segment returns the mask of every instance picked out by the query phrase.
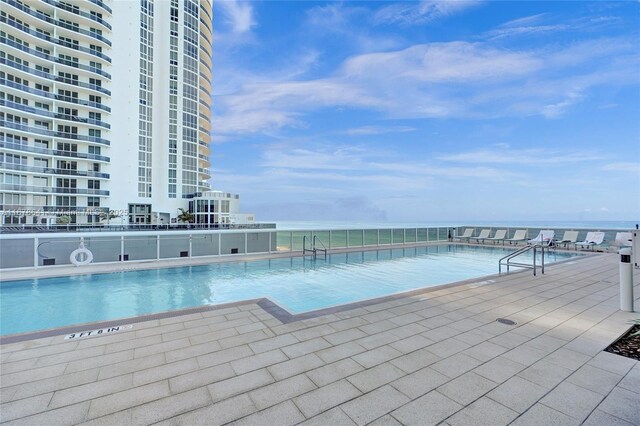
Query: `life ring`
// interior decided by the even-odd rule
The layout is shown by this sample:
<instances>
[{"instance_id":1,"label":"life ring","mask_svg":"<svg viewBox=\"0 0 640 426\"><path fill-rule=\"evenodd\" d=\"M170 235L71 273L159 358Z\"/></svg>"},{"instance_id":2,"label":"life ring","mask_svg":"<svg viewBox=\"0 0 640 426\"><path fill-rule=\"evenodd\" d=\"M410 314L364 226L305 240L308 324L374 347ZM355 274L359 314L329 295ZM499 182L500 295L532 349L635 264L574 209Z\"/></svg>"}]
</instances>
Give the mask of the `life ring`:
<instances>
[{"instance_id":1,"label":"life ring","mask_svg":"<svg viewBox=\"0 0 640 426\"><path fill-rule=\"evenodd\" d=\"M91 251L84 247L84 243L80 243L80 247L72 252L70 255L70 262L76 266L86 265L92 262L93 258L93 255Z\"/></svg>"}]
</instances>

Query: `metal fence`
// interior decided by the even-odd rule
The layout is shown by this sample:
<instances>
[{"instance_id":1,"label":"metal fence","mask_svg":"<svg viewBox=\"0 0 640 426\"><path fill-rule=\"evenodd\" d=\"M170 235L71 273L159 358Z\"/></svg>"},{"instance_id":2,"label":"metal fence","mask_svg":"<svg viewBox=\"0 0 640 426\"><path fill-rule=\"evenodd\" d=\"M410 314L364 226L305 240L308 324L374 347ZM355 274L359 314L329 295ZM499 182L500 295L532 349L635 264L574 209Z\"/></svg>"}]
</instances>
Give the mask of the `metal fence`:
<instances>
[{"instance_id":1,"label":"metal fence","mask_svg":"<svg viewBox=\"0 0 640 426\"><path fill-rule=\"evenodd\" d=\"M106 263L136 261L154 261L170 259L241 254L259 254L302 251L304 237L311 239L315 236L326 249L381 246L434 242L447 240L450 228L398 228L394 229L365 229L347 230L281 231L259 229L212 231L197 230L187 231L166 231L162 232L143 230L136 232L86 232L82 234L54 233L0 235L0 269L43 267L73 264L72 254L83 245L91 254L93 263Z\"/></svg>"}]
</instances>

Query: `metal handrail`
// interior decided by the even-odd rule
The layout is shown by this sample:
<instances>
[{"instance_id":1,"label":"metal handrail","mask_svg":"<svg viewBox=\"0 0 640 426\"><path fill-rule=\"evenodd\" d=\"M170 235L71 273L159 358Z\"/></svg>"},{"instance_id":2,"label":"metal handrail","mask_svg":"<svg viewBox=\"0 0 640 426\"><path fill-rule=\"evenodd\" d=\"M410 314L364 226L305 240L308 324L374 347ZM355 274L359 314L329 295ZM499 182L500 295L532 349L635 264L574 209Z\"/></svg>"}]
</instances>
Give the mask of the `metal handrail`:
<instances>
[{"instance_id":1,"label":"metal handrail","mask_svg":"<svg viewBox=\"0 0 640 426\"><path fill-rule=\"evenodd\" d=\"M315 252L319 251L323 251L326 259L327 253L327 248L317 236L318 235L314 235L313 238L312 245L313 243L314 257L317 253ZM316 246L316 242L319 242L322 247L323 248L317 248Z\"/></svg>"},{"instance_id":2,"label":"metal handrail","mask_svg":"<svg viewBox=\"0 0 640 426\"><path fill-rule=\"evenodd\" d=\"M529 269L533 269L533 275L536 276L537 272L536 257L537 259L537 250L540 249L541 253L541 273L544 274L544 256L545 246L543 245L536 244L523 247L503 257L499 261L499 274L503 273L501 269L503 264L506 266L508 274L510 266L515 266ZM512 259L530 250L533 250L533 261L532 265L518 262L512 262Z\"/></svg>"},{"instance_id":3,"label":"metal handrail","mask_svg":"<svg viewBox=\"0 0 640 426\"><path fill-rule=\"evenodd\" d=\"M307 250L308 251L312 253L315 256L316 253L314 248L313 247L310 249L306 249L306 243L307 235L303 236L303 256L306 255Z\"/></svg>"}]
</instances>

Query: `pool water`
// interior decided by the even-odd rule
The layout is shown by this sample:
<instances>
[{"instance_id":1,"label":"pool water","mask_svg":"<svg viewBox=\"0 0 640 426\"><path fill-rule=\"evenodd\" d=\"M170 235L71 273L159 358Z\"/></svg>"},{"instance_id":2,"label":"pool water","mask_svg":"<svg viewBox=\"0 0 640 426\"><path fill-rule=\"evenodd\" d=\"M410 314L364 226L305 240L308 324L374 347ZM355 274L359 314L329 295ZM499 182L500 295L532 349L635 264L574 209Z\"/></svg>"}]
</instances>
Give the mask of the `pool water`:
<instances>
[{"instance_id":1,"label":"pool water","mask_svg":"<svg viewBox=\"0 0 640 426\"><path fill-rule=\"evenodd\" d=\"M315 261L310 257L285 258L257 261L220 263L208 265L16 281L0 283L0 335L33 331L90 322L102 321L192 307L268 297L293 314L420 288L429 287L498 273L498 260L514 249L496 247L451 245L356 252L318 256ZM577 255L550 252L545 259L549 263L564 260ZM523 261L531 263L531 255Z\"/></svg>"}]
</instances>

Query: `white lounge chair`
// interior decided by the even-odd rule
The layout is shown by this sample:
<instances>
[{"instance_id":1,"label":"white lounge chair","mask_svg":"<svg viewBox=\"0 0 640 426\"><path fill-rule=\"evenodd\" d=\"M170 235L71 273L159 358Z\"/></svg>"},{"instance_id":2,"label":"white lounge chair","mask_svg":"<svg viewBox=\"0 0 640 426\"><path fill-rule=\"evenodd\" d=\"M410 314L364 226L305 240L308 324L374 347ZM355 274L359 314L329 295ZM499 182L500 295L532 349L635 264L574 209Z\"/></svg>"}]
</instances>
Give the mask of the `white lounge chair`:
<instances>
[{"instance_id":1,"label":"white lounge chair","mask_svg":"<svg viewBox=\"0 0 640 426\"><path fill-rule=\"evenodd\" d=\"M632 232L617 232L614 241L615 242L611 245L618 247L618 248L627 247L632 247L633 243L633 236Z\"/></svg>"},{"instance_id":2,"label":"white lounge chair","mask_svg":"<svg viewBox=\"0 0 640 426\"><path fill-rule=\"evenodd\" d=\"M574 244L577 242L579 231L565 231L563 236L562 239L555 241L555 245L557 246L562 245L567 248L570 244Z\"/></svg>"},{"instance_id":3,"label":"white lounge chair","mask_svg":"<svg viewBox=\"0 0 640 426\"><path fill-rule=\"evenodd\" d=\"M457 236L454 238L460 241L464 240L465 238L468 242L468 239L472 237L474 229L472 228L467 228L463 234L463 235Z\"/></svg>"},{"instance_id":4,"label":"white lounge chair","mask_svg":"<svg viewBox=\"0 0 640 426\"><path fill-rule=\"evenodd\" d=\"M555 236L555 231L551 230L541 230L536 238L528 240L527 244L534 245L541 245L548 246L552 245L554 236Z\"/></svg>"},{"instance_id":5,"label":"white lounge chair","mask_svg":"<svg viewBox=\"0 0 640 426\"><path fill-rule=\"evenodd\" d=\"M604 240L605 234L604 232L588 232L584 241L575 243L576 249L580 246L582 248L593 248L594 246L602 244Z\"/></svg>"},{"instance_id":6,"label":"white lounge chair","mask_svg":"<svg viewBox=\"0 0 640 426\"><path fill-rule=\"evenodd\" d=\"M513 237L505 239L506 242L507 240L510 244L515 243L517 244L519 242L526 241L527 231L528 230L516 230Z\"/></svg>"},{"instance_id":7,"label":"white lounge chair","mask_svg":"<svg viewBox=\"0 0 640 426\"><path fill-rule=\"evenodd\" d=\"M473 240L479 242L481 241L484 242L484 240L488 238L490 234L490 229L483 229L478 236L474 237L470 237L469 240Z\"/></svg>"},{"instance_id":8,"label":"white lounge chair","mask_svg":"<svg viewBox=\"0 0 640 426\"><path fill-rule=\"evenodd\" d=\"M485 240L488 241L496 242L500 241L504 241L506 237L507 230L497 230L494 235L494 237L488 238Z\"/></svg>"}]
</instances>

